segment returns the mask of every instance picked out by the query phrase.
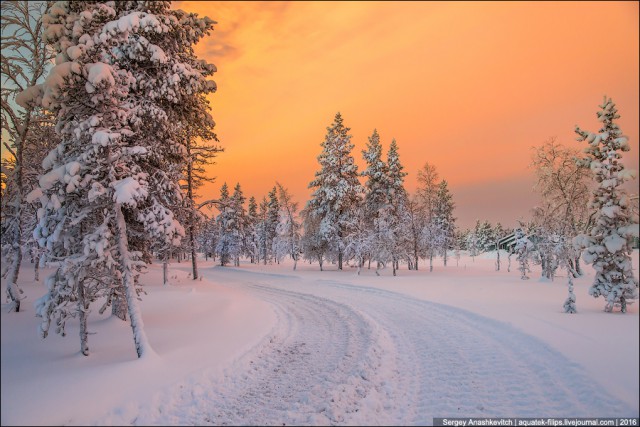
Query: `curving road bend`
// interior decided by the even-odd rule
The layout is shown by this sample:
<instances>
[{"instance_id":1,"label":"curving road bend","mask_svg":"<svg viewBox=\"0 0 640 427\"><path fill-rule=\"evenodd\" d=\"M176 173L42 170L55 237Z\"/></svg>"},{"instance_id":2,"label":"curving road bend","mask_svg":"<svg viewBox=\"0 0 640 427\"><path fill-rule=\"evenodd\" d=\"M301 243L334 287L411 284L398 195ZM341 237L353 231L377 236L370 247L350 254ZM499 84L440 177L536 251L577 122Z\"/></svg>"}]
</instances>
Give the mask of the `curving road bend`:
<instances>
[{"instance_id":1,"label":"curving road bend","mask_svg":"<svg viewBox=\"0 0 640 427\"><path fill-rule=\"evenodd\" d=\"M133 424L249 425L429 425L434 417L611 417L634 416L633 410L606 392L582 373L580 367L538 340L502 323L458 309L383 290L353 286L335 281L269 277L230 269L224 273L214 270L205 273L218 282L221 274L231 278L229 286L240 287L271 304L278 316L277 325L270 335L227 370L222 378L204 375L190 380L189 384L161 391L152 408L143 409Z\"/></svg>"}]
</instances>

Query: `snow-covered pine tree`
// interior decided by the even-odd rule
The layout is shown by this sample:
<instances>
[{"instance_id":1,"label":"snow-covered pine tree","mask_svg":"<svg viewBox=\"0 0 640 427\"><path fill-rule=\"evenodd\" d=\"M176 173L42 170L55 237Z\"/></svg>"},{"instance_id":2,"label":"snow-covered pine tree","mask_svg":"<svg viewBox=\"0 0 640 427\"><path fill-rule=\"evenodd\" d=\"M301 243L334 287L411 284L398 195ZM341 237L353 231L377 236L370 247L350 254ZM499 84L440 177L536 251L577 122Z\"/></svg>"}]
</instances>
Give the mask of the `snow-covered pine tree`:
<instances>
[{"instance_id":1,"label":"snow-covered pine tree","mask_svg":"<svg viewBox=\"0 0 640 427\"><path fill-rule=\"evenodd\" d=\"M249 257L251 263L255 263L259 262L258 243L258 206L255 197L251 196L248 203L246 220L245 223L245 241L244 252L247 257Z\"/></svg>"},{"instance_id":2,"label":"snow-covered pine tree","mask_svg":"<svg viewBox=\"0 0 640 427\"><path fill-rule=\"evenodd\" d=\"M388 221L390 225L391 233L391 241L393 272L394 275L399 266L399 259L410 257L410 219L407 209L408 195L404 185L404 179L407 173L403 171L404 167L400 161L397 142L394 137L391 142L387 155L388 186L387 189Z\"/></svg>"},{"instance_id":3,"label":"snow-covered pine tree","mask_svg":"<svg viewBox=\"0 0 640 427\"><path fill-rule=\"evenodd\" d=\"M566 313L577 313L576 304L576 297L574 291L573 279L573 275L568 271L567 278L568 276L568 295L563 305L563 308Z\"/></svg>"},{"instance_id":4,"label":"snow-covered pine tree","mask_svg":"<svg viewBox=\"0 0 640 427\"><path fill-rule=\"evenodd\" d=\"M257 236L257 240L258 254L257 261L259 264L261 256L265 265L266 265L268 256L269 245L268 244L268 203L267 199L263 195L263 198L259 205L258 221L256 226Z\"/></svg>"},{"instance_id":5,"label":"snow-covered pine tree","mask_svg":"<svg viewBox=\"0 0 640 427\"><path fill-rule=\"evenodd\" d=\"M370 253L364 255L380 264L386 262L386 256L391 251L385 251L383 247L388 243L383 241L387 236L389 230L382 230L380 225L388 223L380 218L389 202L387 194L391 185L387 165L382 159L382 148L378 132L375 128L369 139L365 150L361 151L366 164L366 169L360 173L366 180L364 186L364 196L362 205L364 225L363 230L370 236L356 238L353 242L368 242ZM357 244L358 249L365 246Z\"/></svg>"},{"instance_id":6,"label":"snow-covered pine tree","mask_svg":"<svg viewBox=\"0 0 640 427\"><path fill-rule=\"evenodd\" d=\"M517 255L517 260L520 265L519 269L521 273L521 280L528 280L529 278L526 274L530 272L529 263L530 253L533 248L533 244L526 234L522 227L520 227L515 230L515 240L514 251Z\"/></svg>"},{"instance_id":7,"label":"snow-covered pine tree","mask_svg":"<svg viewBox=\"0 0 640 427\"><path fill-rule=\"evenodd\" d=\"M239 183L237 183L231 198L231 205L234 216L235 229L236 243L232 255L235 267L240 267L240 257L244 251L245 231L244 227L246 222L246 214L244 204L246 199Z\"/></svg>"},{"instance_id":8,"label":"snow-covered pine tree","mask_svg":"<svg viewBox=\"0 0 640 427\"><path fill-rule=\"evenodd\" d=\"M63 333L66 319L71 316L80 315L82 354L88 354L86 321L90 303L99 296L111 293L113 288L122 287L125 296L138 358L153 352L147 340L138 303L139 286L137 280L151 246L166 247L179 244L185 229L176 220L174 209L180 207L183 199L179 181L186 162L183 140L178 133L185 109L195 93L211 93L216 85L207 79L216 68L195 58L192 46L211 31L214 21L178 10L171 10L169 1L139 1L117 2L74 1L56 3L44 18L46 37L58 53L55 65L41 88L42 105L56 112L62 143L42 162L47 173L40 178L40 222L35 234L47 251L47 259L59 268L47 281L48 292L38 301L37 312L42 318L41 331L45 337L53 320L57 323L59 332Z\"/></svg>"},{"instance_id":9,"label":"snow-covered pine tree","mask_svg":"<svg viewBox=\"0 0 640 427\"><path fill-rule=\"evenodd\" d=\"M477 221L475 230L476 240L476 244L480 252L485 252L491 249L493 243L492 240L492 230L493 228L490 223L486 220L481 223Z\"/></svg>"},{"instance_id":10,"label":"snow-covered pine tree","mask_svg":"<svg viewBox=\"0 0 640 427\"><path fill-rule=\"evenodd\" d=\"M446 180L442 180L439 185L435 205L435 211L434 220L436 224L439 236L438 243L440 253L443 257L445 267L447 264L447 251L453 248L455 237L455 218L452 213L455 207L450 191L449 193L448 185Z\"/></svg>"},{"instance_id":11,"label":"snow-covered pine tree","mask_svg":"<svg viewBox=\"0 0 640 427\"><path fill-rule=\"evenodd\" d=\"M229 194L228 187L225 182L221 188L220 196L218 200L218 208L220 212L216 218L217 227L219 232L218 239L216 246L216 251L220 259L220 265L224 266L233 261L234 262L241 249L240 226L240 219L235 205L236 201ZM233 194L237 198L237 192Z\"/></svg>"},{"instance_id":12,"label":"snow-covered pine tree","mask_svg":"<svg viewBox=\"0 0 640 427\"><path fill-rule=\"evenodd\" d=\"M323 149L318 158L321 168L315 175L315 179L309 184L309 188L314 189L312 197L307 203L306 208L309 214L318 218L320 235L327 243L331 254L338 261L338 269L342 269L343 263L343 256L346 239L350 231L348 227L360 202L361 186L358 180L358 171L351 152L354 146L351 142L350 128L344 126L342 116L338 112L331 126L327 128L327 133L321 145Z\"/></svg>"},{"instance_id":13,"label":"snow-covered pine tree","mask_svg":"<svg viewBox=\"0 0 640 427\"><path fill-rule=\"evenodd\" d=\"M6 1L1 3L2 17L1 21L2 37L1 41L2 61L0 72L2 84L0 94L2 141L12 162L3 164L4 169L6 188L2 198L2 214L0 226L1 260L1 275L6 278L6 292L10 305L10 311L19 312L23 292L17 284L25 245L34 224L25 224L25 217L34 209L24 198L32 189L34 181L29 179L29 171L41 169L33 163L38 160L42 161L42 156L32 157L27 152L48 141L38 138L39 128L50 123L50 118L42 113L40 107L33 98L38 90L32 87L42 81L50 65L53 53L47 48L44 36L42 17L51 6L52 2Z\"/></svg>"},{"instance_id":14,"label":"snow-covered pine tree","mask_svg":"<svg viewBox=\"0 0 640 427\"><path fill-rule=\"evenodd\" d=\"M266 221L265 225L266 233L266 245L268 253L269 262L275 259L277 263L279 260L276 255L277 231L278 225L280 221L280 207L276 188L275 185L268 194L268 199ZM265 265L267 260L265 259Z\"/></svg>"},{"instance_id":15,"label":"snow-covered pine tree","mask_svg":"<svg viewBox=\"0 0 640 427\"><path fill-rule=\"evenodd\" d=\"M638 216L631 213L629 196L621 186L624 182L635 178L635 171L625 169L621 161L621 151L629 151L628 139L624 135L615 121L620 117L614 102L605 96L597 116L602 125L598 133L585 131L576 126L575 132L579 135L577 141L587 141L588 147L584 150L588 157L579 162L592 170L597 185L591 199L590 206L597 211L595 223L589 235L582 235L576 238L576 245L584 249L583 258L587 264L592 264L596 274L589 292L593 297L603 296L606 300L605 311L612 312L615 305L619 305L622 312L626 312L628 302L638 298L638 281L633 275L631 258L633 237L638 237Z\"/></svg>"},{"instance_id":16,"label":"snow-covered pine tree","mask_svg":"<svg viewBox=\"0 0 640 427\"><path fill-rule=\"evenodd\" d=\"M468 230L468 231L464 238L466 246L470 256L471 256L473 261L475 261L475 256L477 256L480 251L478 241L478 237L476 231L480 225L479 220L477 220L474 229Z\"/></svg>"}]
</instances>

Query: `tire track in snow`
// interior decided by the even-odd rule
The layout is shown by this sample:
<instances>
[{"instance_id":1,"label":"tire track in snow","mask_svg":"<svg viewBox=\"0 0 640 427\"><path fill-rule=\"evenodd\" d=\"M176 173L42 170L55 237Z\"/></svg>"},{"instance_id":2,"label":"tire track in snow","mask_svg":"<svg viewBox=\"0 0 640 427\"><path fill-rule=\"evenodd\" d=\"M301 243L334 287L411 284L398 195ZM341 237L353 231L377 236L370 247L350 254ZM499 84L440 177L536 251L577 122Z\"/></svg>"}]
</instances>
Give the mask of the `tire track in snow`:
<instances>
[{"instance_id":1,"label":"tire track in snow","mask_svg":"<svg viewBox=\"0 0 640 427\"><path fill-rule=\"evenodd\" d=\"M398 401L388 380L388 372L394 372L395 361L380 343L390 338L370 320L341 303L315 296L262 285L250 284L253 294L273 304L278 316L277 327L267 339L229 368L222 379L204 376L195 378L164 392L150 408L143 408L132 424L143 425L158 424L221 425L382 424L394 423L390 406Z\"/></svg>"},{"instance_id":2,"label":"tire track in snow","mask_svg":"<svg viewBox=\"0 0 640 427\"><path fill-rule=\"evenodd\" d=\"M127 423L143 425L158 424L204 425L429 425L434 417L544 417L635 416L633 410L609 394L583 374L579 366L534 337L526 335L507 324L452 307L421 300L393 292L324 280L312 282L297 279L293 281L265 284L236 283L230 286L248 288L252 294L272 304L278 316L277 326L265 340L231 366L222 377L205 373L159 393L153 405L137 410L135 419L128 418Z\"/></svg>"},{"instance_id":3,"label":"tire track in snow","mask_svg":"<svg viewBox=\"0 0 640 427\"><path fill-rule=\"evenodd\" d=\"M521 332L507 324L459 309L379 289L355 286L329 281L320 281L315 288L334 297L348 299L353 307L377 314L375 320L392 335L404 374L414 379L414 389L418 390L414 397L412 415L407 419L395 421L410 424L430 424L433 417L475 416L480 417L604 417L635 416L633 409L608 393L584 374L579 366L537 339Z\"/></svg>"}]
</instances>

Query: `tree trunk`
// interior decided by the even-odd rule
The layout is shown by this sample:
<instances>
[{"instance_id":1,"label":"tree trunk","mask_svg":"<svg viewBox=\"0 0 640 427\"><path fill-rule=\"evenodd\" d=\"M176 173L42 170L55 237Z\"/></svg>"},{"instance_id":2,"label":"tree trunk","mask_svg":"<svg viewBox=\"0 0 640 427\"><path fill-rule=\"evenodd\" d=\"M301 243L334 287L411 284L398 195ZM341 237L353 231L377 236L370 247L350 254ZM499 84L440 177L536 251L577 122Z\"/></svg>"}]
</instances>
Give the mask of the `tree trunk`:
<instances>
[{"instance_id":1,"label":"tree trunk","mask_svg":"<svg viewBox=\"0 0 640 427\"><path fill-rule=\"evenodd\" d=\"M581 267L580 262L580 258L579 256L575 258L575 272L576 272L578 276L582 276L584 274Z\"/></svg>"},{"instance_id":2,"label":"tree trunk","mask_svg":"<svg viewBox=\"0 0 640 427\"><path fill-rule=\"evenodd\" d=\"M116 224L118 247L120 254L119 267L122 277L130 320L131 324L136 352L139 359L146 354L152 354L153 350L149 343L144 329L144 325L138 302L138 296L135 287L134 279L131 271L130 258L128 247L126 224L120 203L114 203L114 208L116 220Z\"/></svg>"},{"instance_id":3,"label":"tree trunk","mask_svg":"<svg viewBox=\"0 0 640 427\"><path fill-rule=\"evenodd\" d=\"M41 257L39 253L37 256L36 254L34 265L34 279L35 281L39 281L39 271L40 257Z\"/></svg>"},{"instance_id":4,"label":"tree trunk","mask_svg":"<svg viewBox=\"0 0 640 427\"><path fill-rule=\"evenodd\" d=\"M84 282L78 283L78 305L80 329L79 333L81 345L81 353L85 356L89 356L88 337L87 325L87 321L89 310L88 311L89 305L86 300L85 295Z\"/></svg>"},{"instance_id":5,"label":"tree trunk","mask_svg":"<svg viewBox=\"0 0 640 427\"><path fill-rule=\"evenodd\" d=\"M433 270L433 254L430 254L429 259L430 267L429 265L430 270L428 271L432 272Z\"/></svg>"},{"instance_id":6,"label":"tree trunk","mask_svg":"<svg viewBox=\"0 0 640 427\"><path fill-rule=\"evenodd\" d=\"M120 283L117 288L113 290L111 300L112 314L123 321L127 321L127 306L124 295L124 289L122 283Z\"/></svg>"},{"instance_id":7,"label":"tree trunk","mask_svg":"<svg viewBox=\"0 0 640 427\"><path fill-rule=\"evenodd\" d=\"M17 284L21 264L22 260L22 250L20 246L16 252L14 260L10 268L11 268L9 277L7 281L7 295L11 303L10 311L14 310L19 313L20 309L21 295L23 292Z\"/></svg>"},{"instance_id":8,"label":"tree trunk","mask_svg":"<svg viewBox=\"0 0 640 427\"><path fill-rule=\"evenodd\" d=\"M195 240L194 233L194 229L193 225L189 225L189 234L191 253L192 262L193 280L197 280L198 278L198 271L197 260Z\"/></svg>"},{"instance_id":9,"label":"tree trunk","mask_svg":"<svg viewBox=\"0 0 640 427\"><path fill-rule=\"evenodd\" d=\"M341 270L342 270L342 266L343 258L342 250L339 250L338 253L338 269Z\"/></svg>"},{"instance_id":10,"label":"tree trunk","mask_svg":"<svg viewBox=\"0 0 640 427\"><path fill-rule=\"evenodd\" d=\"M444 261L444 265L446 268L447 264L447 251L445 248L444 253L443 259Z\"/></svg>"},{"instance_id":11,"label":"tree trunk","mask_svg":"<svg viewBox=\"0 0 640 427\"><path fill-rule=\"evenodd\" d=\"M167 251L164 256L163 267L163 286L167 286L169 284L168 271L169 255Z\"/></svg>"}]
</instances>

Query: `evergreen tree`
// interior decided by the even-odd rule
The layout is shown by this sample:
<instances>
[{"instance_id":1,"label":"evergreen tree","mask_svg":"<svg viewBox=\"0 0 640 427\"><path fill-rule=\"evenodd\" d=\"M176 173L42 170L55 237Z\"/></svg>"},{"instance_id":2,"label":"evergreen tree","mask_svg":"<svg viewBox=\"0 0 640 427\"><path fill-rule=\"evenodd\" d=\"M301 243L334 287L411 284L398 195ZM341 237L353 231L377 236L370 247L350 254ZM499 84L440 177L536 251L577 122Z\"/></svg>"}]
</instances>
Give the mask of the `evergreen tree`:
<instances>
[{"instance_id":1,"label":"evergreen tree","mask_svg":"<svg viewBox=\"0 0 640 427\"><path fill-rule=\"evenodd\" d=\"M258 247L258 233L257 229L258 223L258 206L254 197L253 196L249 199L245 224L245 234L244 251L245 255L249 257L251 263L257 263L259 258Z\"/></svg>"},{"instance_id":2,"label":"evergreen tree","mask_svg":"<svg viewBox=\"0 0 640 427\"><path fill-rule=\"evenodd\" d=\"M257 225L257 234L258 258L257 262L260 263L260 258L261 256L265 265L267 264L269 244L268 246L268 203L266 197L263 198L259 206L258 220Z\"/></svg>"},{"instance_id":3,"label":"evergreen tree","mask_svg":"<svg viewBox=\"0 0 640 427\"><path fill-rule=\"evenodd\" d=\"M525 232L522 228L517 228L515 231L515 242L514 251L517 255L517 260L520 265L519 269L521 273L521 280L526 280L530 278L526 274L530 272L529 263L529 259L531 255L531 251L533 248L533 243L530 241Z\"/></svg>"},{"instance_id":4,"label":"evergreen tree","mask_svg":"<svg viewBox=\"0 0 640 427\"><path fill-rule=\"evenodd\" d=\"M319 224L319 236L326 241L331 254L337 259L338 269L342 269L345 243L350 232L349 227L354 217L360 201L361 186L358 180L358 172L351 152L354 146L351 142L350 128L344 126L342 116L338 112L331 126L327 128L325 139L321 145L323 149L318 158L321 168L315 175L315 179L309 184L309 188L314 189L311 200L306 205L309 215L316 216Z\"/></svg>"},{"instance_id":5,"label":"evergreen tree","mask_svg":"<svg viewBox=\"0 0 640 427\"><path fill-rule=\"evenodd\" d=\"M465 241L467 250L468 250L470 255L474 261L476 256L479 254L480 250L478 241L478 237L476 233L480 226L479 220L477 220L474 229L468 231L465 237Z\"/></svg>"},{"instance_id":6,"label":"evergreen tree","mask_svg":"<svg viewBox=\"0 0 640 427\"><path fill-rule=\"evenodd\" d=\"M402 171L404 168L400 161L396 139L392 139L387 155L388 184L387 191L387 205L389 208L387 214L390 227L392 262L394 275L399 266L399 260L403 258L409 258L410 254L410 219L407 210L408 195L404 186L404 179L407 173Z\"/></svg>"},{"instance_id":7,"label":"evergreen tree","mask_svg":"<svg viewBox=\"0 0 640 427\"><path fill-rule=\"evenodd\" d=\"M635 178L635 171L626 170L620 160L621 156L620 151L630 151L628 140L614 121L620 117L614 102L606 97L596 116L603 125L597 134L585 131L576 126L579 141L587 141L588 147L584 150L588 157L580 161L582 165L587 166L592 170L597 185L591 199L590 206L597 211L595 225L588 236L583 235L576 239L576 244L584 249L583 258L588 264L592 264L596 272L595 278L589 292L594 297L603 296L606 300L605 311L610 312L618 304L622 312L626 312L628 300L638 299L638 281L633 275L631 258L633 237L638 237L638 216L631 213L629 196L621 187L624 182Z\"/></svg>"},{"instance_id":8,"label":"evergreen tree","mask_svg":"<svg viewBox=\"0 0 640 427\"><path fill-rule=\"evenodd\" d=\"M234 261L234 265L239 267L240 263L240 257L244 251L246 215L244 207L245 199L240 185L238 182L234 188L234 192L231 198L231 206L233 215L234 231L235 241L233 246L232 257Z\"/></svg>"},{"instance_id":9,"label":"evergreen tree","mask_svg":"<svg viewBox=\"0 0 640 427\"><path fill-rule=\"evenodd\" d=\"M369 237L357 237L354 241L362 242L367 241L370 253L366 254L379 264L386 262L386 256L390 251L384 251L385 243L384 239L388 238L386 229L381 229L382 224L386 227L386 222L381 219L382 212L386 208L389 201L388 193L391 185L389 178L388 167L382 159L382 148L378 132L374 129L373 134L368 138L367 149L362 151L363 157L366 163L366 168L360 175L366 178L364 186L363 213L364 226L360 232L365 232ZM365 247L363 245L355 245L359 248Z\"/></svg>"},{"instance_id":10,"label":"evergreen tree","mask_svg":"<svg viewBox=\"0 0 640 427\"><path fill-rule=\"evenodd\" d=\"M493 240L492 236L493 232L493 228L489 222L486 220L481 223L477 221L475 230L476 242L477 247L480 252L485 252L491 250L493 244Z\"/></svg>"},{"instance_id":11,"label":"evergreen tree","mask_svg":"<svg viewBox=\"0 0 640 427\"><path fill-rule=\"evenodd\" d=\"M574 292L573 279L573 275L568 273L568 296L563 305L564 311L567 313L577 313L576 304L576 297Z\"/></svg>"},{"instance_id":12,"label":"evergreen tree","mask_svg":"<svg viewBox=\"0 0 640 427\"><path fill-rule=\"evenodd\" d=\"M243 199L241 191L238 184L232 198L230 197L227 184L225 182L221 189L218 205L220 212L216 219L217 226L219 234L216 247L216 251L220 259L220 265L223 266L233 261L237 265L236 260L241 250L241 236L240 225L241 219L239 214L237 205L241 199Z\"/></svg>"},{"instance_id":13,"label":"evergreen tree","mask_svg":"<svg viewBox=\"0 0 640 427\"><path fill-rule=\"evenodd\" d=\"M56 62L40 91L42 105L56 113L62 142L42 162L46 172L40 179L41 220L35 233L57 271L48 279L48 293L38 301L37 312L42 318L41 331L45 337L53 320L62 334L67 317L79 315L81 328L81 352L88 355L86 320L90 303L100 296L113 294L113 289L121 289L127 306L138 358L152 352L144 331L138 300L140 289L137 277L149 258L149 248L177 246L184 235L184 227L175 219L183 198L179 182L187 160L181 135L182 121L194 93L205 94L215 91L215 83L207 79L216 69L195 57L192 46L211 31L214 21L170 8L170 2L113 2L76 1L56 3L44 18L46 36L57 52Z\"/></svg>"},{"instance_id":14,"label":"evergreen tree","mask_svg":"<svg viewBox=\"0 0 640 427\"><path fill-rule=\"evenodd\" d=\"M277 250L276 246L277 242L278 229L278 225L280 222L280 207L276 187L274 186L272 190L268 194L267 214L265 226L266 232L266 246L268 253L268 257L270 262L274 259L278 261L276 254Z\"/></svg>"},{"instance_id":15,"label":"evergreen tree","mask_svg":"<svg viewBox=\"0 0 640 427\"><path fill-rule=\"evenodd\" d=\"M447 264L447 251L453 248L455 237L455 220L453 213L455 205L450 194L446 180L442 180L439 185L435 205L435 213L434 218L438 234L438 244L440 252L443 257L445 267Z\"/></svg>"}]
</instances>

